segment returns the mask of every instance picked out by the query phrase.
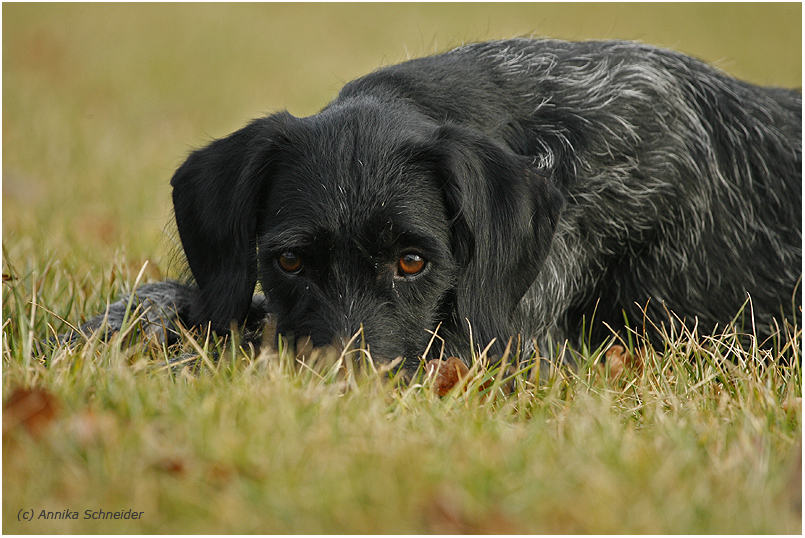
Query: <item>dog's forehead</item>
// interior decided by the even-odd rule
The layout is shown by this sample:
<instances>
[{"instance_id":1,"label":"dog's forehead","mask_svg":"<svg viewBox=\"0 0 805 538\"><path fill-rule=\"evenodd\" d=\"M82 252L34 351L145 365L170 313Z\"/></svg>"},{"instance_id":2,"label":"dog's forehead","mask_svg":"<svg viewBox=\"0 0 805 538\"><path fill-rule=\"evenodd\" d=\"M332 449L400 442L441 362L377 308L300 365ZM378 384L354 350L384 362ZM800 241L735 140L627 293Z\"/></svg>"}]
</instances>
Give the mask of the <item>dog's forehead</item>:
<instances>
[{"instance_id":1,"label":"dog's forehead","mask_svg":"<svg viewBox=\"0 0 805 538\"><path fill-rule=\"evenodd\" d=\"M303 166L279 175L274 182L270 191L268 203L268 219L275 222L291 219L301 223L307 221L319 227L345 231L362 229L368 226L382 227L394 223L419 223L423 226L444 219L444 208L439 191L434 181L423 170L398 168L381 170L369 166L356 160L356 166L340 166L336 163L331 166Z\"/></svg>"},{"instance_id":2,"label":"dog's forehead","mask_svg":"<svg viewBox=\"0 0 805 538\"><path fill-rule=\"evenodd\" d=\"M338 117L315 127L305 138L305 143L290 155L272 181L269 193L267 217L270 226L285 226L291 220L296 225L320 230L325 229L337 234L364 235L374 230L379 233L392 227L423 228L439 235L446 234L445 212L441 193L434 172L414 159L410 148L417 143L409 133L394 129L393 125L380 125L377 117L368 118L353 115Z\"/></svg>"},{"instance_id":3,"label":"dog's forehead","mask_svg":"<svg viewBox=\"0 0 805 538\"><path fill-rule=\"evenodd\" d=\"M414 158L415 149L427 143L434 127L421 117L412 117L373 99L360 99L330 107L312 117L299 119L294 128L294 150L279 157L283 171L275 179L279 190L288 191L301 190L307 195L295 201L300 203L333 205L339 202L360 211L361 206L376 207L379 203L403 205L410 201L415 212L416 208L415 200L425 202L433 197L433 177L429 170Z\"/></svg>"}]
</instances>

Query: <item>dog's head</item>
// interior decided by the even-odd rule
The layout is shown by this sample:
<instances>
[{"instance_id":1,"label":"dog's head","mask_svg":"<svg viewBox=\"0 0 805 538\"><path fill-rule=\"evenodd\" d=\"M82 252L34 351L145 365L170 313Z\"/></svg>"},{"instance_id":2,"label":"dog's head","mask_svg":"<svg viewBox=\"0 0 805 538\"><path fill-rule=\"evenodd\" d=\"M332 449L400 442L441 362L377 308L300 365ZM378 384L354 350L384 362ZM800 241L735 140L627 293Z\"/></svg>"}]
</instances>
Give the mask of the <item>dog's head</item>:
<instances>
[{"instance_id":1,"label":"dog's head","mask_svg":"<svg viewBox=\"0 0 805 538\"><path fill-rule=\"evenodd\" d=\"M362 328L365 340L374 358L406 357L406 366L415 367L438 325L451 353L466 353L470 326L475 343L485 344L495 337L505 345L518 304L536 276L548 249L563 199L549 179L534 172L531 159L519 156L477 131L456 125L439 125L405 106L363 97L336 104L309 118L296 118L284 112L260 120L192 154L172 178L175 217L188 263L201 292L192 318L222 331L245 318L258 279L276 317L278 332L310 337L315 345L340 344Z\"/></svg>"}]
</instances>

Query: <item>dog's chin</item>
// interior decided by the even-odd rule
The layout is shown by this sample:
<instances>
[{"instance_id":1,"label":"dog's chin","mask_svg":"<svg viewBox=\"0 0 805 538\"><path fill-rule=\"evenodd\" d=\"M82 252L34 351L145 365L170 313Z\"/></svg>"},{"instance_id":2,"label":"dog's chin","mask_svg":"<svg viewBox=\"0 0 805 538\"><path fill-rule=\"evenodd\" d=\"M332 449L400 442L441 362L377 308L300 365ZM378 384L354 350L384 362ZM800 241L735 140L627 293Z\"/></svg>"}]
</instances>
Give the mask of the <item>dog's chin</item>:
<instances>
[{"instance_id":1,"label":"dog's chin","mask_svg":"<svg viewBox=\"0 0 805 538\"><path fill-rule=\"evenodd\" d=\"M416 371L423 362L423 353L415 353L406 350L406 346L378 339L374 345L372 340L367 340L364 334L360 331L353 335L347 336L337 336L328 343L307 336L295 337L290 338L296 358L304 362L314 362L322 360L333 362L343 357L355 364L367 363L371 362L376 369L383 371L389 370L394 371L402 370L410 374ZM423 351L427 351L427 344L422 345Z\"/></svg>"},{"instance_id":2,"label":"dog's chin","mask_svg":"<svg viewBox=\"0 0 805 538\"><path fill-rule=\"evenodd\" d=\"M308 312L304 317L277 315L276 331L292 346L298 356L321 356L350 357L353 363L367 360L382 369L395 361L394 371L400 368L412 373L428 360L441 357L446 353L456 354L464 340L439 321L437 312L418 313L427 320L415 320L412 311L407 319L404 313L398 312L396 316L359 317L360 322L351 323L346 326L339 326L332 321L341 317L331 312L326 316L316 312Z\"/></svg>"}]
</instances>

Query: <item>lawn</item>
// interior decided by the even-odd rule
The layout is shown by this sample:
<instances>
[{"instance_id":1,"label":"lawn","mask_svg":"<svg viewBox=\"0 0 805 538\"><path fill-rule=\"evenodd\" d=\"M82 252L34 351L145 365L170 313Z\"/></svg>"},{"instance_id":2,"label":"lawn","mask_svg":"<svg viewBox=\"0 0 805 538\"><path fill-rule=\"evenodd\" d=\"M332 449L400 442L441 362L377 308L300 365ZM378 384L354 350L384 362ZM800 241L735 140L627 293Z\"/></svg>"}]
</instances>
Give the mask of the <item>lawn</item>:
<instances>
[{"instance_id":1,"label":"lawn","mask_svg":"<svg viewBox=\"0 0 805 538\"><path fill-rule=\"evenodd\" d=\"M280 346L255 355L232 342L185 339L180 350L118 336L108 343L92 340L74 349L40 350L36 342L94 314L139 283L181 272L170 230L169 177L190 149L237 129L252 118L286 107L297 116L315 113L349 80L379 66L476 40L534 34L571 39L604 38L636 39L690 53L757 84L801 87L801 4L500 4L3 4L3 533L775 533L802 534L801 327L788 327L774 350L762 350L732 335L672 334L663 348L642 352L633 367L616 372L598 365L602 349L579 349L579 369L545 368L505 380L505 371L475 367L467 386L438 397L432 378L406 384L348 356L304 366ZM186 350L202 357L196 367L164 367L165 360Z\"/></svg>"}]
</instances>

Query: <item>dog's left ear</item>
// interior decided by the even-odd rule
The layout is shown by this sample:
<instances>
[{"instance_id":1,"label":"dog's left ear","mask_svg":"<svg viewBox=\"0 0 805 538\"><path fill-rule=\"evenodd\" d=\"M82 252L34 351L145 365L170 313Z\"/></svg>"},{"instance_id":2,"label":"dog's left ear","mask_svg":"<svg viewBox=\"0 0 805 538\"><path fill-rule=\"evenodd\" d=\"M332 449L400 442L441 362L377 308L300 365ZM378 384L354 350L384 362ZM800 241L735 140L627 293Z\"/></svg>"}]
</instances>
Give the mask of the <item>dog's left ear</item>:
<instances>
[{"instance_id":1,"label":"dog's left ear","mask_svg":"<svg viewBox=\"0 0 805 538\"><path fill-rule=\"evenodd\" d=\"M565 201L552 179L539 173L533 163L535 159L516 154L481 133L461 127L449 125L438 128L434 146L438 154L437 167L453 229L453 251L462 269L456 288L458 322L465 325L469 319L476 344L484 346L493 338L498 338L498 346L505 346L507 337L516 335L503 333L517 328L510 326L518 304L537 277L550 246Z\"/></svg>"},{"instance_id":2,"label":"dog's left ear","mask_svg":"<svg viewBox=\"0 0 805 538\"><path fill-rule=\"evenodd\" d=\"M189 322L204 325L211 322L214 330L227 331L232 321L240 323L246 318L255 288L257 277L256 232L260 217L260 209L275 169L283 154L282 149L288 146L289 127L293 119L288 113L280 113L256 121L228 136L192 153L171 179L175 219L186 258L199 289L199 294L191 308Z\"/></svg>"}]
</instances>

